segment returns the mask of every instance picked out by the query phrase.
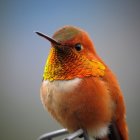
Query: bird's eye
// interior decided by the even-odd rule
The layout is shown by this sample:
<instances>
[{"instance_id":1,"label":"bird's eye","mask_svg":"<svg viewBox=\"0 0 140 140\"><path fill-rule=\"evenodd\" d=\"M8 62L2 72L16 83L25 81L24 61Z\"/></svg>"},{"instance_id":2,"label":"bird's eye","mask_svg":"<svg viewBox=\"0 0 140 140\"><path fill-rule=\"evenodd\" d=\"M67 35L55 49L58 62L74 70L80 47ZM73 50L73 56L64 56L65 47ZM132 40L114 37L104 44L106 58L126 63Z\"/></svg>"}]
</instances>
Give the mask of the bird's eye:
<instances>
[{"instance_id":1,"label":"bird's eye","mask_svg":"<svg viewBox=\"0 0 140 140\"><path fill-rule=\"evenodd\" d=\"M75 48L77 51L81 51L83 48L83 46L79 43L78 42L75 46Z\"/></svg>"}]
</instances>

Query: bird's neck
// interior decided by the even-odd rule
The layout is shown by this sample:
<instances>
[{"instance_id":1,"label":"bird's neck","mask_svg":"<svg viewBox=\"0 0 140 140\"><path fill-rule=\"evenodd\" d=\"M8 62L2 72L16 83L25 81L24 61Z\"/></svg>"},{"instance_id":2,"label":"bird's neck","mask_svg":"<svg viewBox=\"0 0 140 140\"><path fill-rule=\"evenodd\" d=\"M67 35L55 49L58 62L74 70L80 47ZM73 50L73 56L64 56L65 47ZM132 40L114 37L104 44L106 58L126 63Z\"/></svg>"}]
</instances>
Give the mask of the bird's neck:
<instances>
[{"instance_id":1,"label":"bird's neck","mask_svg":"<svg viewBox=\"0 0 140 140\"><path fill-rule=\"evenodd\" d=\"M81 78L89 76L97 76L95 77L103 76L104 74L105 66L100 62L96 60L89 60L84 57L84 56L79 58L76 56L70 57L66 57L62 59L61 60L59 55L58 57L53 51L51 51L46 62L44 70L43 79L46 80L52 81L55 80L68 80L76 78Z\"/></svg>"}]
</instances>

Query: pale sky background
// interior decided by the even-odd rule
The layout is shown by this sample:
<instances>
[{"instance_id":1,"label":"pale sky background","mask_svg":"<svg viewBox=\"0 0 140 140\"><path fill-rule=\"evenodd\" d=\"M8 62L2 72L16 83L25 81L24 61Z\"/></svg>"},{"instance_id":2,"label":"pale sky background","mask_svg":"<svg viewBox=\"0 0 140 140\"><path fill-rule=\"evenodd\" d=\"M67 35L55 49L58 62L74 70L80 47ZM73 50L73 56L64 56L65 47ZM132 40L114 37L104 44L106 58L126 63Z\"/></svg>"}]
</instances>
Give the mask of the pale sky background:
<instances>
[{"instance_id":1,"label":"pale sky background","mask_svg":"<svg viewBox=\"0 0 140 140\"><path fill-rule=\"evenodd\" d=\"M126 104L127 112L127 120L129 128L131 140L138 140L140 137L140 0L118 0L114 1L108 0L57 0L11 0L1 0L0 3L0 106L1 110L0 117L0 140L36 140L38 136L44 133L61 128L59 124L51 118L51 116L44 110L40 100L39 93L44 66L50 47L50 45L48 41L42 39L33 32L39 31L52 36L57 29L65 25L72 25L80 27L87 31L93 40L98 53L111 68L117 76L123 92Z\"/></svg>"}]
</instances>

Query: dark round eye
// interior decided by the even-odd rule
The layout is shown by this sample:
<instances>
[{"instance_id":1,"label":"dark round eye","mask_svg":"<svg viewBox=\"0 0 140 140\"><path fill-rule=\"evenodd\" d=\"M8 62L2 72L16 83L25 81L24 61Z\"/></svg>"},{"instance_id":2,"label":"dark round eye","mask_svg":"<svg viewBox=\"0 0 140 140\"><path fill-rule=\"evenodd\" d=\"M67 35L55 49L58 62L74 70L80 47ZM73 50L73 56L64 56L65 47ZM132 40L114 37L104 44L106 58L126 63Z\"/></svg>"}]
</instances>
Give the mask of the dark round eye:
<instances>
[{"instance_id":1,"label":"dark round eye","mask_svg":"<svg viewBox=\"0 0 140 140\"><path fill-rule=\"evenodd\" d=\"M75 46L75 48L77 51L81 51L83 48L83 46L79 43L78 42Z\"/></svg>"}]
</instances>

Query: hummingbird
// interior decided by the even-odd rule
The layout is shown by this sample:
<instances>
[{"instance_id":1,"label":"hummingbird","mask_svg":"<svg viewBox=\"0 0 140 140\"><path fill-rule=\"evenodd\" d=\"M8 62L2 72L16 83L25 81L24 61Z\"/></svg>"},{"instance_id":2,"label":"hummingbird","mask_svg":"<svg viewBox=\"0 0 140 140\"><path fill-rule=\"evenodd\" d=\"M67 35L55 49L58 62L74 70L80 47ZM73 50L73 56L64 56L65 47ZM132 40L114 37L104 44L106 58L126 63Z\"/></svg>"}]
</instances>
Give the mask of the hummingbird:
<instances>
[{"instance_id":1,"label":"hummingbird","mask_svg":"<svg viewBox=\"0 0 140 140\"><path fill-rule=\"evenodd\" d=\"M39 32L36 32L38 35L48 40L51 44L50 50L44 69L43 78L41 86L40 91L41 100L44 106L48 111L63 127L68 129L69 132L73 132L81 128L84 130L86 130L89 136L102 140L107 139L111 132L110 127L111 123L115 125L119 136L121 140L128 140L128 130L126 120L126 110L123 95L116 77L110 69L100 57L97 53L95 49L94 44L87 32L80 28L73 26L64 26L55 32L53 36L50 37Z\"/></svg>"}]
</instances>

